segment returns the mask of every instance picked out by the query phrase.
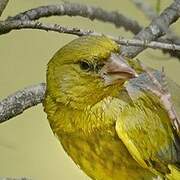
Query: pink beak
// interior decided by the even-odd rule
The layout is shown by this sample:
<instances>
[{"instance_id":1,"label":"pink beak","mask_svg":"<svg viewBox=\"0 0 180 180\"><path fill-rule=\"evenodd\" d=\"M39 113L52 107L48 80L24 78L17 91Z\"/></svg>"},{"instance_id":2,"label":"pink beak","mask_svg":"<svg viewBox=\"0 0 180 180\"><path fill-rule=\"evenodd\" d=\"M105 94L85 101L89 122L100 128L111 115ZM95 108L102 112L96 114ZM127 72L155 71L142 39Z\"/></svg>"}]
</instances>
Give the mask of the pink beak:
<instances>
[{"instance_id":1,"label":"pink beak","mask_svg":"<svg viewBox=\"0 0 180 180\"><path fill-rule=\"evenodd\" d=\"M129 79L137 77L138 75L135 71L135 70L130 67L126 62L126 61L122 56L112 53L110 57L102 69L101 68L100 76L104 79L105 83L105 84L109 85L117 83L122 83Z\"/></svg>"}]
</instances>

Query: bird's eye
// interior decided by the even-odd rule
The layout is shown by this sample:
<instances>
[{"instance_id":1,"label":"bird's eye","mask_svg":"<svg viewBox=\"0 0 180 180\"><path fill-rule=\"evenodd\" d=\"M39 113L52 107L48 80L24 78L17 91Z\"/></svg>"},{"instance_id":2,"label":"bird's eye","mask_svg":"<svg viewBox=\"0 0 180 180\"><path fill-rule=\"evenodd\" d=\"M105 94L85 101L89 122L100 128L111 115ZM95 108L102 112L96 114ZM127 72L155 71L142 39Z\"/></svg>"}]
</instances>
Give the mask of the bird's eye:
<instances>
[{"instance_id":1,"label":"bird's eye","mask_svg":"<svg viewBox=\"0 0 180 180\"><path fill-rule=\"evenodd\" d=\"M86 71L90 70L91 67L90 64L86 63L88 62L81 61L80 63L80 67L82 70L86 70Z\"/></svg>"}]
</instances>

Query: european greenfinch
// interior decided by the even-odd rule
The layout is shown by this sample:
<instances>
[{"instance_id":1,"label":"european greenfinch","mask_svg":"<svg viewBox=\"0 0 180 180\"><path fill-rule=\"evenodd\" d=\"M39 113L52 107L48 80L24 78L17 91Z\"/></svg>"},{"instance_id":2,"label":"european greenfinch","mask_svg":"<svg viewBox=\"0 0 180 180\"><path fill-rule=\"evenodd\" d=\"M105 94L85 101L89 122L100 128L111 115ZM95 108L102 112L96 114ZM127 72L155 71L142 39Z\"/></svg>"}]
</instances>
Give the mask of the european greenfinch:
<instances>
[{"instance_id":1,"label":"european greenfinch","mask_svg":"<svg viewBox=\"0 0 180 180\"><path fill-rule=\"evenodd\" d=\"M175 131L174 132L167 113L156 96L144 88L143 82L147 81L147 76L143 74L138 76L134 69L140 74L142 69L138 68L138 63L131 63L131 60L126 60L120 55L121 49L115 42L104 36L83 36L72 41L59 50L53 57L48 64L47 75L47 88L44 103L45 112L47 113L50 125L54 133L56 134L64 149L72 159L87 175L93 179L102 180L146 180L152 179L158 176L171 178L171 168L176 167L179 162L179 140Z\"/></svg>"}]
</instances>

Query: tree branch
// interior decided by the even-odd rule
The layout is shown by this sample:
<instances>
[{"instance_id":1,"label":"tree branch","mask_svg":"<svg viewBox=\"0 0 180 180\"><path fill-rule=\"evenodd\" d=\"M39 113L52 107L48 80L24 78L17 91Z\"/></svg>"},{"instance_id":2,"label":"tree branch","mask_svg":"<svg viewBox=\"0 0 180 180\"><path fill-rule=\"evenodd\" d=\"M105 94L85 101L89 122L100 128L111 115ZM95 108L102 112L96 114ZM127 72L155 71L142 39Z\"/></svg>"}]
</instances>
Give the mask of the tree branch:
<instances>
[{"instance_id":1,"label":"tree branch","mask_svg":"<svg viewBox=\"0 0 180 180\"><path fill-rule=\"evenodd\" d=\"M30 29L36 29L48 31L54 31L54 32L70 34L79 36L92 35L103 35L103 34L95 32L91 30L86 30L86 31L82 29L71 27L67 27L55 24L47 24L36 21L26 21L16 20L14 21L6 21L0 22L0 35L10 32L11 30ZM113 40L119 44L128 46L131 45L136 46L147 47L155 49L157 48L160 49L164 49L174 51L180 51L180 45L173 44L153 41L149 43L148 43L145 41L138 40L134 39L125 39L121 37L119 37L117 38L109 35L105 35L108 37Z\"/></svg>"},{"instance_id":2,"label":"tree branch","mask_svg":"<svg viewBox=\"0 0 180 180\"><path fill-rule=\"evenodd\" d=\"M114 38L110 38L113 39L115 41L119 44L124 45L128 47L129 46L139 47L148 48L157 49L161 49L165 51L169 50L167 51L174 53L172 52L176 52L180 53L180 45L170 43L166 43L162 42L163 43L156 41L152 41L148 43L147 41L144 41L136 39L126 39L120 38L118 39Z\"/></svg>"},{"instance_id":3,"label":"tree branch","mask_svg":"<svg viewBox=\"0 0 180 180\"><path fill-rule=\"evenodd\" d=\"M9 1L10 0L0 0L0 16L1 16L7 5Z\"/></svg>"},{"instance_id":4,"label":"tree branch","mask_svg":"<svg viewBox=\"0 0 180 180\"><path fill-rule=\"evenodd\" d=\"M23 177L14 178L10 177L0 177L0 180L33 180L31 178Z\"/></svg>"},{"instance_id":5,"label":"tree branch","mask_svg":"<svg viewBox=\"0 0 180 180\"><path fill-rule=\"evenodd\" d=\"M95 35L98 33L93 33L93 31L89 30L85 30L87 31L77 28L71 27L67 27L56 24L47 24L36 21L27 21L29 20L24 21L18 20L14 20L16 21L4 21L0 22L0 35L8 33L13 30L28 29L36 29L48 31L52 31L62 33L70 34L80 36L92 34Z\"/></svg>"},{"instance_id":6,"label":"tree branch","mask_svg":"<svg viewBox=\"0 0 180 180\"><path fill-rule=\"evenodd\" d=\"M142 28L137 22L128 18L122 14L121 14L117 12L109 12L103 9L98 7L90 6L74 3L68 3L70 2L58 5L52 5L37 7L18 14L12 17L10 17L6 20L22 20L24 21L35 20L39 19L43 17L58 16L68 15L69 16L79 16L91 19L92 20L96 19L104 22L108 22L113 24L117 27L124 27L126 31L127 30L133 32L131 33L137 34ZM171 52L173 51L164 50L163 52L168 53L172 56L179 58L180 58L180 53L176 51ZM158 39L158 41L168 43L172 43L176 44L176 43L162 39ZM141 1L139 0L133 0L136 1Z\"/></svg>"},{"instance_id":7,"label":"tree branch","mask_svg":"<svg viewBox=\"0 0 180 180\"><path fill-rule=\"evenodd\" d=\"M108 22L113 24L117 27L123 27L126 29L125 30L133 32L135 34L137 34L142 28L135 20L131 20L131 19L118 12L114 11L115 12L109 12L103 9L98 7L90 6L74 3L68 3L70 2L58 5L52 5L37 7L18 14L13 17L10 17L6 20L35 20L39 19L43 17L58 16L62 16L66 15L71 16L79 16L91 19L92 20L96 19L104 22Z\"/></svg>"},{"instance_id":8,"label":"tree branch","mask_svg":"<svg viewBox=\"0 0 180 180\"><path fill-rule=\"evenodd\" d=\"M20 114L25 110L42 102L44 97L46 85L43 83L37 85L25 88L25 89L18 91L4 99L5 100L0 101L0 123L1 123L7 120Z\"/></svg>"},{"instance_id":9,"label":"tree branch","mask_svg":"<svg viewBox=\"0 0 180 180\"><path fill-rule=\"evenodd\" d=\"M168 27L173 23L177 21L180 15L180 0L175 0L172 4L161 13L161 15L154 19L149 26L139 32L134 38L135 39L137 39L149 42L155 40L161 36L165 35L168 30ZM136 47L128 46L124 47L123 48L123 55L128 57L132 58L136 56L146 48L147 47Z\"/></svg>"},{"instance_id":10,"label":"tree branch","mask_svg":"<svg viewBox=\"0 0 180 180\"><path fill-rule=\"evenodd\" d=\"M151 20L157 17L158 17L158 15L154 9L150 6L150 3L149 5L147 1L145 4L144 0L131 0L136 6L139 9L145 14L147 18ZM162 39L158 39L158 41L163 42L176 44L180 44L180 37L175 34L174 32L169 29L166 35L166 39L162 41ZM163 50L163 53L168 53L173 57L178 57L176 58L180 59L180 52L178 51L173 51Z\"/></svg>"}]
</instances>

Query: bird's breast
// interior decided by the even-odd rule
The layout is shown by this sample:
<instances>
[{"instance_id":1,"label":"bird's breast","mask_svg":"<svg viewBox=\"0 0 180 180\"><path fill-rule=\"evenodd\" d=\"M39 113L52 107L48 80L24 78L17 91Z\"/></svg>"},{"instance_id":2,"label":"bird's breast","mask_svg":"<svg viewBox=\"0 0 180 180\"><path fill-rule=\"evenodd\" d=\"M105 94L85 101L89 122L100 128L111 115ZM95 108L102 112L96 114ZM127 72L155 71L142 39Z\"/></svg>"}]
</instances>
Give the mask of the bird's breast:
<instances>
[{"instance_id":1,"label":"bird's breast","mask_svg":"<svg viewBox=\"0 0 180 180\"><path fill-rule=\"evenodd\" d=\"M103 132L97 132L89 136L85 136L80 133L66 134L60 135L59 138L65 150L68 154L79 167L89 176L94 179L109 180L123 179L129 180L152 179L152 174L148 172L144 169L140 167L130 155L125 147L116 134L114 129L108 129Z\"/></svg>"},{"instance_id":2,"label":"bird's breast","mask_svg":"<svg viewBox=\"0 0 180 180\"><path fill-rule=\"evenodd\" d=\"M140 167L136 161L132 158L125 146L119 138L116 132L115 128L116 120L120 117L121 109L124 104L117 99L108 98L96 105L96 106L87 108L84 112L79 111L70 109L66 106L61 106L58 104L52 104L54 103L49 96L45 99L52 103L47 103L46 110L51 127L53 131L58 137L64 149L67 153L80 168L89 176L93 179L100 180L151 180L154 176L150 172L145 169Z\"/></svg>"}]
</instances>

